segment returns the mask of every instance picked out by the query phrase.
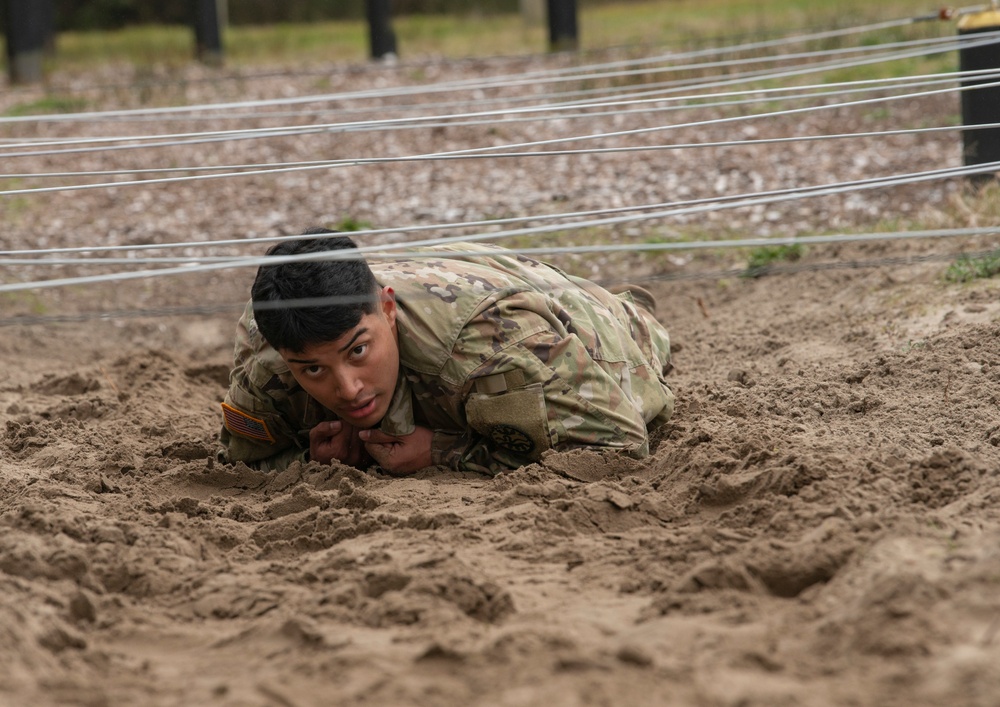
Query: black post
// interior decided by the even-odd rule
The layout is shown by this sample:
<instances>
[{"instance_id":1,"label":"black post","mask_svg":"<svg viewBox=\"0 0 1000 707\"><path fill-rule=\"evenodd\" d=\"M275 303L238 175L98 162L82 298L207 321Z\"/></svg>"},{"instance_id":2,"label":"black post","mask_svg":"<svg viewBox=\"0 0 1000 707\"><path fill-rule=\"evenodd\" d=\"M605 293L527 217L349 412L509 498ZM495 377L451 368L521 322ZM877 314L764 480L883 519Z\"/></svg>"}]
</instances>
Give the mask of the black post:
<instances>
[{"instance_id":1,"label":"black post","mask_svg":"<svg viewBox=\"0 0 1000 707\"><path fill-rule=\"evenodd\" d=\"M3 0L3 5L9 75L11 83L18 84L41 82L44 77L43 58L54 34L52 26L54 11L51 0Z\"/></svg>"},{"instance_id":2,"label":"black post","mask_svg":"<svg viewBox=\"0 0 1000 707\"><path fill-rule=\"evenodd\" d=\"M547 6L549 27L550 51L574 50L578 48L578 33L576 0L547 0Z\"/></svg>"},{"instance_id":3,"label":"black post","mask_svg":"<svg viewBox=\"0 0 1000 707\"><path fill-rule=\"evenodd\" d=\"M221 23L221 15L219 5L222 0L193 0L194 7L193 18L197 59L202 62L217 67L223 63L223 53Z\"/></svg>"},{"instance_id":4,"label":"black post","mask_svg":"<svg viewBox=\"0 0 1000 707\"><path fill-rule=\"evenodd\" d=\"M366 8L370 31L370 40L371 58L377 60L394 59L397 55L396 38L391 26L391 0L366 0Z\"/></svg>"},{"instance_id":5,"label":"black post","mask_svg":"<svg viewBox=\"0 0 1000 707\"><path fill-rule=\"evenodd\" d=\"M1000 85L987 88L975 88L961 92L962 119L965 126L1000 122ZM963 145L964 165L969 166L1000 161L1000 128L983 128L963 131ZM992 42L986 45L959 49L960 71L990 70L995 72L1000 68L1000 36ZM1000 32L1000 12L994 10L967 15L958 24L959 34L963 36L988 32ZM996 78L973 78L963 80L962 87L975 86L987 83L996 83ZM992 179L994 174L985 173L970 176L972 183L981 184Z\"/></svg>"},{"instance_id":6,"label":"black post","mask_svg":"<svg viewBox=\"0 0 1000 707\"><path fill-rule=\"evenodd\" d=\"M56 13L55 0L41 0L39 3L44 14L43 21L44 35L44 52L48 58L55 56L56 48Z\"/></svg>"}]
</instances>

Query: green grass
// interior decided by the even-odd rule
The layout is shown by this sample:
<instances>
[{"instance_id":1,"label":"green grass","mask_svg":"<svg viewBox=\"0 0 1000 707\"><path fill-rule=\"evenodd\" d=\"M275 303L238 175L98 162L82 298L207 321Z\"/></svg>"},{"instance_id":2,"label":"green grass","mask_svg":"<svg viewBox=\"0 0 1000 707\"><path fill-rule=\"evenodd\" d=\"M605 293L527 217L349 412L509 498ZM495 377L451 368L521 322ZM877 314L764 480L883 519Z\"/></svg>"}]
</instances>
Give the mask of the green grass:
<instances>
[{"instance_id":1,"label":"green grass","mask_svg":"<svg viewBox=\"0 0 1000 707\"><path fill-rule=\"evenodd\" d=\"M182 65L190 62L193 55L193 33L184 27L164 26L147 26L108 32L66 32L58 34L55 55L48 59L48 68L75 68L84 69L111 62L125 62L138 67L156 65Z\"/></svg>"},{"instance_id":2,"label":"green grass","mask_svg":"<svg viewBox=\"0 0 1000 707\"><path fill-rule=\"evenodd\" d=\"M341 232L352 232L369 230L373 228L373 225L369 222L364 220L360 220L350 216L346 216L339 221L332 229Z\"/></svg>"},{"instance_id":3,"label":"green grass","mask_svg":"<svg viewBox=\"0 0 1000 707\"><path fill-rule=\"evenodd\" d=\"M0 310L7 316L43 315L48 313L48 308L40 293L27 291L0 293Z\"/></svg>"},{"instance_id":4,"label":"green grass","mask_svg":"<svg viewBox=\"0 0 1000 707\"><path fill-rule=\"evenodd\" d=\"M28 198L23 195L5 197L3 202L2 217L0 223L7 224L20 224L24 219L29 218L32 212L32 203ZM3 181L2 189L12 191L20 189L24 187L25 183L23 179L7 179Z\"/></svg>"},{"instance_id":5,"label":"green grass","mask_svg":"<svg viewBox=\"0 0 1000 707\"><path fill-rule=\"evenodd\" d=\"M29 115L52 114L78 112L85 108L86 102L80 98L55 95L49 95L38 100L17 104L3 111L3 116L14 117Z\"/></svg>"},{"instance_id":6,"label":"green grass","mask_svg":"<svg viewBox=\"0 0 1000 707\"><path fill-rule=\"evenodd\" d=\"M651 46L685 49L757 40L797 32L807 32L915 16L929 10L924 0L887 0L876 3L859 0L649 0L582 6L579 15L581 50L629 46L644 52ZM537 53L547 50L547 28L527 25L519 15L470 15L401 16L392 21L403 59L475 57ZM282 63L366 61L367 57L367 24L359 21L228 27L224 35L226 63L234 67ZM50 66L83 68L110 61L140 65L175 66L189 63L193 54L193 33L184 26L143 26L111 32L62 32L57 38L57 52ZM953 24L936 22L889 29L845 40L833 39L814 42L812 49L834 48L848 42L877 43L926 35L955 33ZM900 62L896 74L912 73L915 67L939 67L942 60L930 58ZM882 69L861 67L829 79L858 78Z\"/></svg>"},{"instance_id":7,"label":"green grass","mask_svg":"<svg viewBox=\"0 0 1000 707\"><path fill-rule=\"evenodd\" d=\"M655 1L610 4L592 8L581 14L581 38L598 46L645 43L695 47L703 44L757 39L763 36L777 36L796 31L825 30L842 27L858 26L882 20L905 18L927 13L927 4L918 0L891 0L875 3L856 0L690 0L674 0L670 2ZM884 41L878 34L874 36L866 35L868 41Z\"/></svg>"},{"instance_id":8,"label":"green grass","mask_svg":"<svg viewBox=\"0 0 1000 707\"><path fill-rule=\"evenodd\" d=\"M1000 274L1000 251L994 251L984 255L962 255L948 267L944 276L946 281L954 283L964 283L979 279L990 278Z\"/></svg>"},{"instance_id":9,"label":"green grass","mask_svg":"<svg viewBox=\"0 0 1000 707\"><path fill-rule=\"evenodd\" d=\"M747 267L743 277L758 277L766 273L769 267L775 263L782 262L793 262L798 260L803 256L804 247L798 243L791 245L765 246L752 249L748 258Z\"/></svg>"}]
</instances>

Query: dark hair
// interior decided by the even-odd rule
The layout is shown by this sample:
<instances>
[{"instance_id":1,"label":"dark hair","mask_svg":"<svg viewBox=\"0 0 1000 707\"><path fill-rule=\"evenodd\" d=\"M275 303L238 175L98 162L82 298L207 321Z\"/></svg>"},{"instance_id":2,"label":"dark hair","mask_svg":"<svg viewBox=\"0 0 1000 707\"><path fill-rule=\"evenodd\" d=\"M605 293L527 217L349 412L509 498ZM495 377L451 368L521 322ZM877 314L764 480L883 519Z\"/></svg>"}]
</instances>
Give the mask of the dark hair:
<instances>
[{"instance_id":1,"label":"dark hair","mask_svg":"<svg viewBox=\"0 0 1000 707\"><path fill-rule=\"evenodd\" d=\"M313 260L260 266L252 288L253 313L259 330L272 347L301 353L308 345L332 342L358 324L364 314L374 313L377 307L379 286L369 266L359 254L356 258L329 260ZM267 251L268 256L296 255L358 248L346 235L318 239L299 239L278 243ZM285 301L319 299L332 298L334 302L312 306L283 306L274 304ZM321 228L310 228L303 235L332 234L336 232Z\"/></svg>"}]
</instances>

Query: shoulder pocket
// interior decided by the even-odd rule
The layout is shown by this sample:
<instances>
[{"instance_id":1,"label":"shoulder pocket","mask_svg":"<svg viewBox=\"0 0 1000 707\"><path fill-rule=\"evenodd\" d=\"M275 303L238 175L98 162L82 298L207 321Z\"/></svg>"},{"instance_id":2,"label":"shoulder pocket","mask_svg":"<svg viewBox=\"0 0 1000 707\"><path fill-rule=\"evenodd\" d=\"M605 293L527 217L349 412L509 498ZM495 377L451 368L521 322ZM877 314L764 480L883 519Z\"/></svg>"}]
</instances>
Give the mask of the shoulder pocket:
<instances>
[{"instance_id":1,"label":"shoulder pocket","mask_svg":"<svg viewBox=\"0 0 1000 707\"><path fill-rule=\"evenodd\" d=\"M544 395L541 384L533 384L525 387L492 394L486 393L473 393L466 402L466 419L471 428L488 440L491 447L523 459L536 460L551 446Z\"/></svg>"}]
</instances>

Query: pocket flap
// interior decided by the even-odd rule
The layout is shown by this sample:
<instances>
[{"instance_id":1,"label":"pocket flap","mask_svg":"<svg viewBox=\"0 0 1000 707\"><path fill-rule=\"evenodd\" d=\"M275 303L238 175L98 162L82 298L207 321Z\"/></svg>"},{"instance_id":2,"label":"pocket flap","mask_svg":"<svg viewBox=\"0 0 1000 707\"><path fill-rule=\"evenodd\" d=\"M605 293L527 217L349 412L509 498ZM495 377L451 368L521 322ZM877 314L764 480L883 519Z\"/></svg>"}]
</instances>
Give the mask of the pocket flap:
<instances>
[{"instance_id":1,"label":"pocket flap","mask_svg":"<svg viewBox=\"0 0 1000 707\"><path fill-rule=\"evenodd\" d=\"M551 445L543 390L540 383L494 395L473 394L466 403L466 417L470 427L490 441L491 445L526 459L537 460Z\"/></svg>"}]
</instances>

